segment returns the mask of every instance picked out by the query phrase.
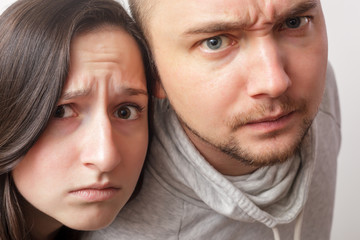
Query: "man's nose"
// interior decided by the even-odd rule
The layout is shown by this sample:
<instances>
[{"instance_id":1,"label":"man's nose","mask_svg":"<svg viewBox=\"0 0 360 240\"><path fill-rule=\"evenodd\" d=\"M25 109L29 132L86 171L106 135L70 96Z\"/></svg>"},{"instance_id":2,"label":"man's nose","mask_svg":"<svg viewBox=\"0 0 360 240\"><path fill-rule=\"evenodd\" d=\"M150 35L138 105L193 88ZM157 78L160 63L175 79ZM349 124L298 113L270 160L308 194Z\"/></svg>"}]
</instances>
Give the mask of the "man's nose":
<instances>
[{"instance_id":1,"label":"man's nose","mask_svg":"<svg viewBox=\"0 0 360 240\"><path fill-rule=\"evenodd\" d=\"M271 36L265 36L258 39L252 47L250 59L251 64L248 66L249 74L247 89L248 93L251 97L264 97L277 98L286 92L291 85L291 81L286 70L286 54L283 53L281 47L279 47L277 41Z\"/></svg>"},{"instance_id":2,"label":"man's nose","mask_svg":"<svg viewBox=\"0 0 360 240\"><path fill-rule=\"evenodd\" d=\"M109 118L106 114L99 114L93 119L89 120L89 122L84 128L82 132L83 136L81 154L81 162L88 167L95 169L101 172L110 172L114 169L120 164L121 160L121 155L119 151L118 144L115 140L116 136L116 133L112 126L111 120Z\"/></svg>"}]
</instances>

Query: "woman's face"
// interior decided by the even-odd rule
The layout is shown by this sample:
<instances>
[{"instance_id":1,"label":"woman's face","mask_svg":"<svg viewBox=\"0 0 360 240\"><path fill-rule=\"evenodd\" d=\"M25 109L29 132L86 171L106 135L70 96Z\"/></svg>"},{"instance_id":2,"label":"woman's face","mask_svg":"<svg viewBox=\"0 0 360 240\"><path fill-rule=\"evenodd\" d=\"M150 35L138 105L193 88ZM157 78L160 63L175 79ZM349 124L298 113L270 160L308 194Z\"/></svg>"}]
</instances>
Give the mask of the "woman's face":
<instances>
[{"instance_id":1,"label":"woman's face","mask_svg":"<svg viewBox=\"0 0 360 240\"><path fill-rule=\"evenodd\" d=\"M92 230L104 227L110 224L120 210L128 200L136 185L146 154L148 143L148 98L145 75L140 51L134 39L122 29L114 27L107 28L80 35L74 38L71 48L70 72L55 114L44 132L39 139L13 171L13 178L20 194L35 208L25 209L26 215L43 216L43 222L60 226L63 224L71 228L82 230Z\"/></svg>"}]
</instances>

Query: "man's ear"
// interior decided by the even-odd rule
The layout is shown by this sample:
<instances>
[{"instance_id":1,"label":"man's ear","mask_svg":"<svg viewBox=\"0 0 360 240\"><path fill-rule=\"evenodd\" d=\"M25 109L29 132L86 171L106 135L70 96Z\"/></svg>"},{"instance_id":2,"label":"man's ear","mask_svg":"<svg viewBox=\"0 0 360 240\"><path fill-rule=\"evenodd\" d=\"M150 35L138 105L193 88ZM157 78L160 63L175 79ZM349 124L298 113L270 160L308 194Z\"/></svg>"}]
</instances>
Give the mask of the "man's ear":
<instances>
[{"instance_id":1,"label":"man's ear","mask_svg":"<svg viewBox=\"0 0 360 240\"><path fill-rule=\"evenodd\" d=\"M154 94L156 98L162 99L166 98L166 93L160 81L161 80L157 80L155 84L155 90Z\"/></svg>"}]
</instances>

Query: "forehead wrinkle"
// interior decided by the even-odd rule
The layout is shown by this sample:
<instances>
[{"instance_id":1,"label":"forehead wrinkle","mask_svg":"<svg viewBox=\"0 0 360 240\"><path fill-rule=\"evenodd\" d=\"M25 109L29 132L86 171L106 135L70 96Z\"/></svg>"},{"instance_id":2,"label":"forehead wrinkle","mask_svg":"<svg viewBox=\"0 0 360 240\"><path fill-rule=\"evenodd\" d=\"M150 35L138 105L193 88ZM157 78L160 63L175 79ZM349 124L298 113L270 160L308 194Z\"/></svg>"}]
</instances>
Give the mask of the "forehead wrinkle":
<instances>
[{"instance_id":1,"label":"forehead wrinkle","mask_svg":"<svg viewBox=\"0 0 360 240\"><path fill-rule=\"evenodd\" d=\"M249 25L264 24L273 24L279 21L285 20L286 18L291 17L302 14L314 8L318 5L318 0L309 0L291 1L289 4L289 0L278 0L275 4L273 0L257 0L257 4L254 6L249 8L249 12L248 13L251 24ZM253 4L249 3L250 7Z\"/></svg>"},{"instance_id":2,"label":"forehead wrinkle","mask_svg":"<svg viewBox=\"0 0 360 240\"><path fill-rule=\"evenodd\" d=\"M289 17L292 17L303 13L317 6L317 0L302 0L295 2L289 3L289 0L278 0L275 5L273 0L254 0L245 0L243 4L247 6L246 12L242 9L233 11L233 9L225 10L222 15L216 16L218 19L206 20L190 27L183 32L182 36L201 34L218 33L228 31L245 30L249 30L253 28L258 28L255 26L268 25L272 25Z\"/></svg>"},{"instance_id":3,"label":"forehead wrinkle","mask_svg":"<svg viewBox=\"0 0 360 240\"><path fill-rule=\"evenodd\" d=\"M88 96L94 92L97 88L97 81L98 77L94 75L87 71L75 71L73 70L77 67L71 66L70 67L70 71L62 94L61 99L68 100L76 98L84 97Z\"/></svg>"},{"instance_id":4,"label":"forehead wrinkle","mask_svg":"<svg viewBox=\"0 0 360 240\"><path fill-rule=\"evenodd\" d=\"M90 58L90 60L83 60L82 63L85 64L97 66L107 70L111 69L118 66L122 66L123 62L123 59L125 54L121 52L112 51L108 51L108 52L100 50L101 51L96 52L96 55L90 52L81 52L82 56L85 58Z\"/></svg>"},{"instance_id":5,"label":"forehead wrinkle","mask_svg":"<svg viewBox=\"0 0 360 240\"><path fill-rule=\"evenodd\" d=\"M108 84L108 91L111 92L113 91L115 95L123 95L132 96L143 95L147 97L148 95L147 91L140 87L136 86L129 86L132 85L125 82L124 84L120 84L112 78L108 78L108 81L110 81L110 84ZM63 100L68 100L72 99L85 97L91 95L98 87L98 81L86 81L92 84L86 84L84 87L78 86L74 89L65 90L61 98Z\"/></svg>"}]
</instances>

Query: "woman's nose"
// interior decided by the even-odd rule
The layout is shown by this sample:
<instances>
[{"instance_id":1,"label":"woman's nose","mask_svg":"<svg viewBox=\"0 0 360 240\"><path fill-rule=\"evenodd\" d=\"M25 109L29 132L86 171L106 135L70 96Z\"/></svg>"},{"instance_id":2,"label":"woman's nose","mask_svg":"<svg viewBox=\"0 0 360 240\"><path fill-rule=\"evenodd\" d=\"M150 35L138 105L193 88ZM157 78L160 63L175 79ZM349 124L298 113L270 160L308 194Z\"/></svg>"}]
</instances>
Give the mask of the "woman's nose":
<instances>
[{"instance_id":1,"label":"woman's nose","mask_svg":"<svg viewBox=\"0 0 360 240\"><path fill-rule=\"evenodd\" d=\"M111 120L107 114L99 114L96 118L90 120L89 124L85 126L82 130L83 136L82 142L83 142L81 151L81 160L83 164L91 168L97 169L101 172L109 172L116 168L121 161L121 155L119 149L115 140L116 136L116 133L112 125Z\"/></svg>"}]
</instances>

